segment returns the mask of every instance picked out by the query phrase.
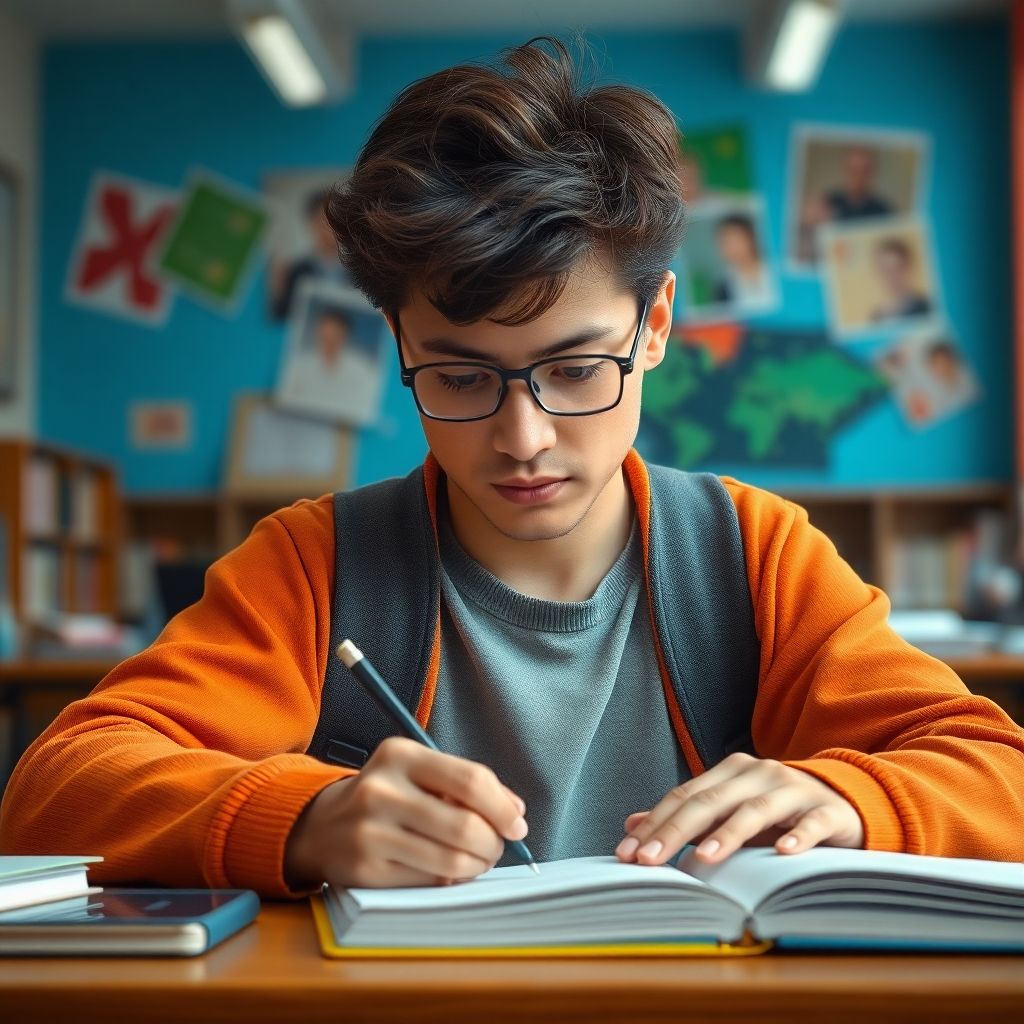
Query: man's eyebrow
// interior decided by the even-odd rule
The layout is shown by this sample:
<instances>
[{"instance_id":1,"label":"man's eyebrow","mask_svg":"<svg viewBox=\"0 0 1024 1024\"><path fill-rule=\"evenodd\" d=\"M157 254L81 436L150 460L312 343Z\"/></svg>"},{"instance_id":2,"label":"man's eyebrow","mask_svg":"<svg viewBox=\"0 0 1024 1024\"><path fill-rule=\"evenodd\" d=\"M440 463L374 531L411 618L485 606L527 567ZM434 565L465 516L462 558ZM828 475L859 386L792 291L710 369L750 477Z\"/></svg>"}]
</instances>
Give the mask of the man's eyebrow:
<instances>
[{"instance_id":1,"label":"man's eyebrow","mask_svg":"<svg viewBox=\"0 0 1024 1024\"><path fill-rule=\"evenodd\" d=\"M434 337L418 343L419 349L426 353L444 356L450 356L488 362L494 362L492 354L480 351L455 340L442 337ZM584 329L572 336L535 353L527 362L533 362L591 342L603 339L614 333L615 327L592 326Z\"/></svg>"}]
</instances>

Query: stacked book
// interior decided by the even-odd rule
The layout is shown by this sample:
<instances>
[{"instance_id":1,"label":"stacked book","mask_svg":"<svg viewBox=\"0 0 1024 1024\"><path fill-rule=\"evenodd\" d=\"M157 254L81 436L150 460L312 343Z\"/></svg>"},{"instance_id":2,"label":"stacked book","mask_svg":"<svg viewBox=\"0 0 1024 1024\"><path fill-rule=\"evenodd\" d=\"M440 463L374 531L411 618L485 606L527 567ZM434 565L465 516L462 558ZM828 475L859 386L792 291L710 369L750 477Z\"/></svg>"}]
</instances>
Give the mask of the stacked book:
<instances>
[{"instance_id":1,"label":"stacked book","mask_svg":"<svg viewBox=\"0 0 1024 1024\"><path fill-rule=\"evenodd\" d=\"M98 887L90 886L87 878L88 864L103 860L97 856L80 857L66 856L0 856L0 924L31 918L36 921L69 921L85 919L91 916L90 897L102 890Z\"/></svg>"}]
</instances>

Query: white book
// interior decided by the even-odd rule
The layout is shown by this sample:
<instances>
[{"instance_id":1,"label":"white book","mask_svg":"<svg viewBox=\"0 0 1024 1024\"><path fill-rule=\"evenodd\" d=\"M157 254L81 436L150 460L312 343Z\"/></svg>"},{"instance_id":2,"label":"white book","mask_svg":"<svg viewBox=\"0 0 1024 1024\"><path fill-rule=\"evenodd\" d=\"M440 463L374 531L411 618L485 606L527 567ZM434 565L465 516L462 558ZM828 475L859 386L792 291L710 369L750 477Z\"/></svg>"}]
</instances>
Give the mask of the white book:
<instances>
[{"instance_id":1,"label":"white book","mask_svg":"<svg viewBox=\"0 0 1024 1024\"><path fill-rule=\"evenodd\" d=\"M740 947L745 944L845 948L1024 950L1024 864L827 848L787 856L766 848L743 848L717 867L700 863L688 847L674 867L625 864L612 857L587 857L543 863L538 878L525 865L493 869L471 881L445 887L323 889L323 904L338 956L362 948L395 952L421 950L679 944ZM333 944L320 935L324 952Z\"/></svg>"},{"instance_id":2,"label":"white book","mask_svg":"<svg viewBox=\"0 0 1024 1024\"><path fill-rule=\"evenodd\" d=\"M87 878L88 864L103 860L98 856L27 856L0 856L0 912L83 895L97 890L89 887Z\"/></svg>"}]
</instances>

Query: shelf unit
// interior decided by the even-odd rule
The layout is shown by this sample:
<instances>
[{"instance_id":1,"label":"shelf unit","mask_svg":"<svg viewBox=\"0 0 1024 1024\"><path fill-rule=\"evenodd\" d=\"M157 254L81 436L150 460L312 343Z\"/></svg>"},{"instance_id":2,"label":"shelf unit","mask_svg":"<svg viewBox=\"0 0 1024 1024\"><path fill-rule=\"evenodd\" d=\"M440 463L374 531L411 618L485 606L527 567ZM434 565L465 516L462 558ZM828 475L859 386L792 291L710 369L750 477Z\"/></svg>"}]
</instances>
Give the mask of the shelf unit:
<instances>
[{"instance_id":1,"label":"shelf unit","mask_svg":"<svg viewBox=\"0 0 1024 1024\"><path fill-rule=\"evenodd\" d=\"M807 509L811 522L832 539L840 553L863 579L879 586L900 605L904 602L908 551L926 542L941 559L944 544L955 557L983 516L1001 523L1007 547L1013 518L1013 495L1011 485L998 482L983 482L960 486L900 488L777 488L777 492ZM210 562L241 542L259 519L295 501L297 495L244 496L208 493L149 495L126 499L128 533L130 537L155 541L166 549L162 557L174 558L176 553ZM966 610L944 590L940 600L931 602ZM959 589L964 580L958 580L952 589Z\"/></svg>"},{"instance_id":2,"label":"shelf unit","mask_svg":"<svg viewBox=\"0 0 1024 1024\"><path fill-rule=\"evenodd\" d=\"M969 569L971 538L982 523L991 534L993 527L1002 537L992 541L1005 559L1011 554L1014 499L1011 485L999 482L983 482L958 486L869 489L778 489L778 493L807 509L811 523L828 535L843 557L863 579L880 587L893 599L894 606L947 606L966 612L963 602L955 599ZM938 567L947 578L933 581L944 584L931 600L907 600L908 557L916 549L940 562L945 556L950 564Z\"/></svg>"},{"instance_id":3,"label":"shelf unit","mask_svg":"<svg viewBox=\"0 0 1024 1024\"><path fill-rule=\"evenodd\" d=\"M16 618L24 624L36 621L55 611L116 615L118 608L118 579L122 534L121 510L116 472L110 463L76 451L27 440L0 441L0 515L4 523L0 573L0 588L5 588Z\"/></svg>"},{"instance_id":4,"label":"shelf unit","mask_svg":"<svg viewBox=\"0 0 1024 1024\"><path fill-rule=\"evenodd\" d=\"M127 534L132 539L152 543L158 559L171 561L184 558L211 562L240 544L259 520L282 508L287 507L303 496L291 494L267 495L237 495L224 493L195 492L189 493L150 494L127 497L124 502Z\"/></svg>"}]
</instances>

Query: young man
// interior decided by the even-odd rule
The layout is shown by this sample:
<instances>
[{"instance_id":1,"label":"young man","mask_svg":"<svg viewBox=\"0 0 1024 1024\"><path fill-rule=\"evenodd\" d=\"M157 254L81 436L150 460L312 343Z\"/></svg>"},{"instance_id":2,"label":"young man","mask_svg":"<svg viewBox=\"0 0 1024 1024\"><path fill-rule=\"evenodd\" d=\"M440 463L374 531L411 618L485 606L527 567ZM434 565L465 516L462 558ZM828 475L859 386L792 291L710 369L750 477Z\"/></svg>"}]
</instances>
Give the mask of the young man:
<instances>
[{"instance_id":1,"label":"young man","mask_svg":"<svg viewBox=\"0 0 1024 1024\"><path fill-rule=\"evenodd\" d=\"M389 318L431 453L410 477L297 504L262 521L245 543L210 569L202 601L177 616L152 647L114 670L88 698L70 706L24 756L6 793L1 823L4 851L103 853L97 879L254 887L266 895L299 894L326 880L339 885L426 885L474 877L502 859L504 841L526 835L537 859L602 853L645 864L662 864L692 839L712 862L753 841L796 854L818 844L988 858L1024 858L1024 734L991 702L971 695L947 667L902 643L886 626L887 599L859 580L796 506L731 480L646 465L631 446L638 430L643 376L657 368L669 339L674 280L666 270L682 230L675 127L670 112L649 94L621 86L580 91L564 48L530 44L509 54L510 75L475 66L449 69L405 89L372 134L349 181L332 197L329 214L354 281ZM373 656L446 753L388 735L331 651L347 635Z\"/></svg>"}]
</instances>

